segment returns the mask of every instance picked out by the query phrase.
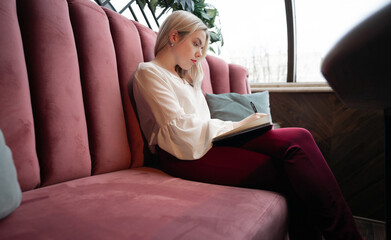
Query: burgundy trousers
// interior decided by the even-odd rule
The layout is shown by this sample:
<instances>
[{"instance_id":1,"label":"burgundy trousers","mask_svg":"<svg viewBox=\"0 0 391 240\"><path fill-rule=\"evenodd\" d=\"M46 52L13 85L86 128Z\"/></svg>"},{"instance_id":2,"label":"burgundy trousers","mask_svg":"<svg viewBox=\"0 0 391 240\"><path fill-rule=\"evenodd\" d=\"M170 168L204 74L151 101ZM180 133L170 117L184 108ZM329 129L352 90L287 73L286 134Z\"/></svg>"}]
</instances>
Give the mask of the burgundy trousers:
<instances>
[{"instance_id":1,"label":"burgundy trousers","mask_svg":"<svg viewBox=\"0 0 391 240\"><path fill-rule=\"evenodd\" d=\"M300 239L307 239L311 240L320 239L322 234L327 239L362 239L356 227L350 210L344 199L336 180L312 136L307 130L299 128L282 128L269 131L262 135L253 137L242 143L236 143L232 146L214 147L199 160L187 161L179 160L160 149L159 154L160 163L163 170L171 175L185 179L225 185L262 189L276 191L285 195L288 201L290 216L290 223L289 232L291 240Z\"/></svg>"}]
</instances>

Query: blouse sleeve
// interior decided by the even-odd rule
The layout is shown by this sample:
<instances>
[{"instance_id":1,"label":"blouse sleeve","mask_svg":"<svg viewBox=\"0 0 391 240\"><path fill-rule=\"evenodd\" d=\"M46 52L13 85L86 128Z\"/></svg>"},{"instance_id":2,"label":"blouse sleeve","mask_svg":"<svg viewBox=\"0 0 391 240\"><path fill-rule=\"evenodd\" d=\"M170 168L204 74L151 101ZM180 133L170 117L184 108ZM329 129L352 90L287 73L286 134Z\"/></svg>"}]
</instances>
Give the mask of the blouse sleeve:
<instances>
[{"instance_id":1,"label":"blouse sleeve","mask_svg":"<svg viewBox=\"0 0 391 240\"><path fill-rule=\"evenodd\" d=\"M203 118L194 113L187 113L181 105L173 88L158 72L147 69L139 69L136 73L133 89L139 115L141 127L148 141L150 146L158 145L162 149L182 160L192 160L201 158L212 146L211 140L216 136L233 128L232 122L215 119L210 119L210 114L208 118ZM202 106L195 107L205 107L201 104Z\"/></svg>"}]
</instances>

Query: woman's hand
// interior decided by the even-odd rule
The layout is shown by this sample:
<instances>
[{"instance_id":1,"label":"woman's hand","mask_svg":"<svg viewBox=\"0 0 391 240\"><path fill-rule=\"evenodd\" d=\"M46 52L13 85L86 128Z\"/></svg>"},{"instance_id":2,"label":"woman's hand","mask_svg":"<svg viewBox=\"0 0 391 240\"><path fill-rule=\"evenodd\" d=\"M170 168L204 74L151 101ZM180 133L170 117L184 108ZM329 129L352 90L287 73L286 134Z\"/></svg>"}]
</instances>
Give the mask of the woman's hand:
<instances>
[{"instance_id":1,"label":"woman's hand","mask_svg":"<svg viewBox=\"0 0 391 240\"><path fill-rule=\"evenodd\" d=\"M238 122L233 122L234 129L235 128L236 128L244 125L250 122L255 121L255 120L267 115L268 114L260 113L254 113L249 116Z\"/></svg>"}]
</instances>

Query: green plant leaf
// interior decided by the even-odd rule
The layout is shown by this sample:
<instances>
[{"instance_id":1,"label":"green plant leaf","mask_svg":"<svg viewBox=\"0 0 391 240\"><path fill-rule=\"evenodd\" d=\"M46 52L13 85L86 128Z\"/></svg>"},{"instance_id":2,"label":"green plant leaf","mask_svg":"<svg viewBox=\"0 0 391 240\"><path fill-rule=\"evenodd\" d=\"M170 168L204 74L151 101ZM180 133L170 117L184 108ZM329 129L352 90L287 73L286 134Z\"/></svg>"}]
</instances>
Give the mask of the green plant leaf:
<instances>
[{"instance_id":1,"label":"green plant leaf","mask_svg":"<svg viewBox=\"0 0 391 240\"><path fill-rule=\"evenodd\" d=\"M210 18L208 14L205 12L204 11L200 12L200 13L203 19L207 20L208 22L210 19Z\"/></svg>"},{"instance_id":2,"label":"green plant leaf","mask_svg":"<svg viewBox=\"0 0 391 240\"><path fill-rule=\"evenodd\" d=\"M217 15L218 14L217 9L206 9L206 12L210 19L214 19Z\"/></svg>"},{"instance_id":3,"label":"green plant leaf","mask_svg":"<svg viewBox=\"0 0 391 240\"><path fill-rule=\"evenodd\" d=\"M146 4L146 0L139 0L138 4L140 4L140 6L143 10Z\"/></svg>"},{"instance_id":4,"label":"green plant leaf","mask_svg":"<svg viewBox=\"0 0 391 240\"><path fill-rule=\"evenodd\" d=\"M194 11L194 2L191 0L187 0L187 5L188 3L189 9L190 11Z\"/></svg>"},{"instance_id":5,"label":"green plant leaf","mask_svg":"<svg viewBox=\"0 0 391 240\"><path fill-rule=\"evenodd\" d=\"M194 10L194 5L193 0L177 0L173 1L175 2L181 6L181 8L176 9L178 10L183 10L191 12L195 11Z\"/></svg>"},{"instance_id":6,"label":"green plant leaf","mask_svg":"<svg viewBox=\"0 0 391 240\"><path fill-rule=\"evenodd\" d=\"M158 0L150 0L150 5L151 7L153 12L156 12L156 8L158 5Z\"/></svg>"}]
</instances>

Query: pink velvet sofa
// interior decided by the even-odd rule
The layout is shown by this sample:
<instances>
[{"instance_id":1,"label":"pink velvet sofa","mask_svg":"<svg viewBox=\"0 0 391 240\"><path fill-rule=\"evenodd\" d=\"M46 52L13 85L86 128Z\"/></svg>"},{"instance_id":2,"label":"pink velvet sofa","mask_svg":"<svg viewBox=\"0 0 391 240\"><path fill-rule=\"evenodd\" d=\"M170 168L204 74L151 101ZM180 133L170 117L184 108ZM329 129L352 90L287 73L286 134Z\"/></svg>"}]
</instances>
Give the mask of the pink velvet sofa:
<instances>
[{"instance_id":1,"label":"pink velvet sofa","mask_svg":"<svg viewBox=\"0 0 391 240\"><path fill-rule=\"evenodd\" d=\"M288 216L287 203L284 197L274 192L225 186L189 181L172 177L155 168L147 167L145 163L146 153L141 131L128 92L129 83L138 63L152 59L156 34L147 28L116 13L100 7L89 0L0 0L0 127L12 152L20 186L23 192L21 205L9 216L0 221L0 239L152 239L285 239L287 235ZM226 63L218 58L210 56L203 63L205 74L203 88L205 92L214 93L234 92L250 93L246 70L240 66Z\"/></svg>"}]
</instances>

